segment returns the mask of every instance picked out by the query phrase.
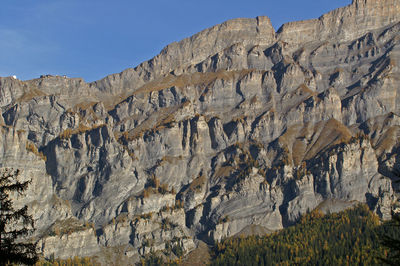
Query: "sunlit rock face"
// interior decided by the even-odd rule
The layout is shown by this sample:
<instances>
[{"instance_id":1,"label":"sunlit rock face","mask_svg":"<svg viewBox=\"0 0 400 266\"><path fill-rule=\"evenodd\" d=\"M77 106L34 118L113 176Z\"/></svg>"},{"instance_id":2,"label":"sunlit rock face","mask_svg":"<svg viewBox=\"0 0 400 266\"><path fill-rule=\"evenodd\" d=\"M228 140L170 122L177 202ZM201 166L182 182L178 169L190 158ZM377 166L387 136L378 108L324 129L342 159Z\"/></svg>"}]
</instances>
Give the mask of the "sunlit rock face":
<instances>
[{"instance_id":1,"label":"sunlit rock face","mask_svg":"<svg viewBox=\"0 0 400 266\"><path fill-rule=\"evenodd\" d=\"M16 196L18 205L28 204L36 222L36 236L45 257L102 256L109 251L134 262L150 252L180 245L184 253L192 250L199 240L210 242L246 231L251 225L268 232L296 223L304 213L320 206L325 211L337 211L359 202L367 203L381 218L388 219L398 200L392 169L399 169L400 93L400 0L355 0L351 5L329 12L318 19L285 24L275 33L268 18L238 19L225 22L164 48L160 54L136 67L91 83L86 83L81 79L47 76L25 82L10 78L0 78L0 104L1 108L0 167L12 167L22 170L21 178L33 180L25 196ZM107 265L107 258L103 256L102 262Z\"/></svg>"}]
</instances>

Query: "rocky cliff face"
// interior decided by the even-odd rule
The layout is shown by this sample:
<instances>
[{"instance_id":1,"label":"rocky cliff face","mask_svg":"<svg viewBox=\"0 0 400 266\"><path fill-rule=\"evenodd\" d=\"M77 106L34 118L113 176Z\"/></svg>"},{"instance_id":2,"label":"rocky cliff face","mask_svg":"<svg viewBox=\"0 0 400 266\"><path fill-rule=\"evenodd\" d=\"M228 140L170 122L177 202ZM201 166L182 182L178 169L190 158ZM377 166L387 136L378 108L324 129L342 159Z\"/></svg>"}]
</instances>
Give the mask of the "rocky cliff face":
<instances>
[{"instance_id":1,"label":"rocky cliff face","mask_svg":"<svg viewBox=\"0 0 400 266\"><path fill-rule=\"evenodd\" d=\"M108 252L132 262L151 251L181 249L184 253L194 248L198 239L210 242L245 231L252 225L267 232L295 223L303 214L317 207L327 210L337 211L358 202L365 202L383 218L388 218L398 202L397 188L391 172L399 167L400 101L399 87L400 83L400 0L354 0L352 4L324 15L318 19L285 24L275 33L267 17L232 20L203 31L183 41L169 45L155 58L136 67L91 83L82 80L48 76L24 82L10 78L0 78L0 105L1 109L0 166L22 169L23 177L33 181L25 197L18 199L18 204L28 204L36 221L38 239L44 256L67 257L101 255L104 263L114 258Z\"/></svg>"}]
</instances>

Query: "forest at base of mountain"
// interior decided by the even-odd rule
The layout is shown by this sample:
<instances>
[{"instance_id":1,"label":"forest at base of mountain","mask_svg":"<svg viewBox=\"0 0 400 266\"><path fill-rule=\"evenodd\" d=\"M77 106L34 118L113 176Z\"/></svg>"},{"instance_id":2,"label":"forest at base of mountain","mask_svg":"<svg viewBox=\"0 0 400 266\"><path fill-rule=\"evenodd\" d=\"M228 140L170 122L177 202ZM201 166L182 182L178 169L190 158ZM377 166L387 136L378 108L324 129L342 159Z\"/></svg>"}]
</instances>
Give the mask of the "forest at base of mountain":
<instances>
[{"instance_id":1,"label":"forest at base of mountain","mask_svg":"<svg viewBox=\"0 0 400 266\"><path fill-rule=\"evenodd\" d=\"M324 214L317 209L304 216L298 224L273 233L269 235L262 236L234 237L228 238L216 244L211 250L211 265L334 265L383 265L381 258L388 258L390 250L381 243L384 236L390 236L396 239L400 239L400 227L395 225L391 221L381 222L378 216L369 210L366 205L361 204L353 208L338 213ZM36 265L96 265L95 259L86 258L77 264L78 257L71 260L41 261ZM184 259L167 262L155 254L150 254L142 261L143 265L179 265Z\"/></svg>"},{"instance_id":2,"label":"forest at base of mountain","mask_svg":"<svg viewBox=\"0 0 400 266\"><path fill-rule=\"evenodd\" d=\"M386 258L389 251L382 243L383 235L389 235L398 239L400 235L400 228L392 225L388 222L381 223L379 217L370 211L366 205L358 205L357 207L338 213L334 213L325 215L317 209L304 216L298 224L267 236L260 237L256 236L232 238L227 239L217 244L214 249L215 256L211 265L291 265L295 264L320 265L382 265L380 258Z\"/></svg>"},{"instance_id":3,"label":"forest at base of mountain","mask_svg":"<svg viewBox=\"0 0 400 266\"><path fill-rule=\"evenodd\" d=\"M381 243L384 236L390 236L400 240L400 227L389 222L381 222L378 216L370 211L366 205L361 204L353 208L338 213L324 214L317 209L304 216L298 224L265 236L231 237L216 244L212 250L211 265L383 265L381 258L388 258L390 250ZM166 264L161 258L151 253L143 263L147 265L155 265Z\"/></svg>"}]
</instances>

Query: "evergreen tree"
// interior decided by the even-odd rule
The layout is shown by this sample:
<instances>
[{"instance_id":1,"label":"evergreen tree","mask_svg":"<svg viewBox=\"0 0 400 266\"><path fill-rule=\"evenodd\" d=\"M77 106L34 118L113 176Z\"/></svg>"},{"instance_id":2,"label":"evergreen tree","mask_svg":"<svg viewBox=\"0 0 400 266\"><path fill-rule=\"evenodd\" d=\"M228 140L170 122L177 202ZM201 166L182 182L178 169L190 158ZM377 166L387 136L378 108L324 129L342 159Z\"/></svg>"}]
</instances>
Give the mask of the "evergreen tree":
<instances>
[{"instance_id":1,"label":"evergreen tree","mask_svg":"<svg viewBox=\"0 0 400 266\"><path fill-rule=\"evenodd\" d=\"M359 205L354 208L342 212L325 215L317 210L305 215L298 224L264 236L251 236L243 238L228 238L217 244L213 251L213 260L211 265L260 265L260 258L263 258L263 265L341 265L345 264L354 265L382 265L382 261L377 259L381 254L385 254L385 258L391 258L388 248L384 247L379 240L379 236L383 234L389 235L395 239L400 239L400 227L396 227L385 222L381 223L378 217L365 205Z\"/></svg>"},{"instance_id":2,"label":"evergreen tree","mask_svg":"<svg viewBox=\"0 0 400 266\"><path fill-rule=\"evenodd\" d=\"M383 245L387 247L390 250L384 254L387 255L383 257L379 257L380 260L389 265L400 265L400 239L398 236L394 236L391 234L387 232L385 232L385 234L381 236L381 241ZM388 225L398 229L399 231L400 225L400 215L398 214L392 214L392 219L389 223Z\"/></svg>"},{"instance_id":3,"label":"evergreen tree","mask_svg":"<svg viewBox=\"0 0 400 266\"><path fill-rule=\"evenodd\" d=\"M30 182L31 181L18 182L19 170L3 169L0 173L0 265L6 265L12 263L21 263L30 265L36 263L38 259L38 256L36 252L36 244L30 243L25 243L21 242L21 238L28 235L34 231L34 225L32 217L27 214L27 206L17 210L14 209L12 200L9 198L10 194L16 192L20 194L25 191Z\"/></svg>"},{"instance_id":4,"label":"evergreen tree","mask_svg":"<svg viewBox=\"0 0 400 266\"><path fill-rule=\"evenodd\" d=\"M389 248L389 251L386 258L380 258L382 261L390 265L400 265L400 238L396 237L398 238L392 236L388 234L384 234L382 238L382 242L385 246ZM392 213L392 220L390 224L394 227L399 228L400 228L400 214L396 214ZM400 171L398 170L394 170L393 174L394 174L395 178L394 182L399 183L400 183Z\"/></svg>"}]
</instances>

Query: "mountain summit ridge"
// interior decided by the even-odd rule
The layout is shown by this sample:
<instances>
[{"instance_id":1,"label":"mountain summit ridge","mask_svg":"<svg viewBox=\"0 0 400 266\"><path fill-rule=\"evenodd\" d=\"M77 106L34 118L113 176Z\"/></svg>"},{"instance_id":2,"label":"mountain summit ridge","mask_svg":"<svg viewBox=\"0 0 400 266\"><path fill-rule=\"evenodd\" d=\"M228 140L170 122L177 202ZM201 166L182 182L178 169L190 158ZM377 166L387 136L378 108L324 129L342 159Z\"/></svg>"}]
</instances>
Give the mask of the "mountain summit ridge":
<instances>
[{"instance_id":1,"label":"mountain summit ridge","mask_svg":"<svg viewBox=\"0 0 400 266\"><path fill-rule=\"evenodd\" d=\"M120 77L125 75L139 79L139 84L149 81L171 72L181 73L179 69L192 64L197 64L206 59L209 55L213 55L228 47L241 42L245 43L249 41L254 44L267 46L277 41L282 41L294 46L307 42L327 40L335 36L348 40L360 37L367 32L400 21L400 4L398 0L385 0L381 1L375 0L354 0L351 4L329 12L316 19L284 23L275 33L269 18L265 16L250 19L248 18L232 19L204 30L192 36L170 44L163 48L160 54L149 60L140 64L133 69L127 69L120 73L110 75L100 80L93 82L94 86L108 90L107 85L110 79L114 81L113 86Z\"/></svg>"},{"instance_id":2,"label":"mountain summit ridge","mask_svg":"<svg viewBox=\"0 0 400 266\"><path fill-rule=\"evenodd\" d=\"M278 31L279 39L286 42L294 44L299 44L306 41L307 42L318 40L327 40L332 37L341 38L343 41L357 38L369 31L374 30L389 24L400 21L400 5L398 0L386 0L382 1L374 0L353 0L352 4L341 8L336 9L321 16L320 18L297 22L290 22L283 25Z\"/></svg>"}]
</instances>

